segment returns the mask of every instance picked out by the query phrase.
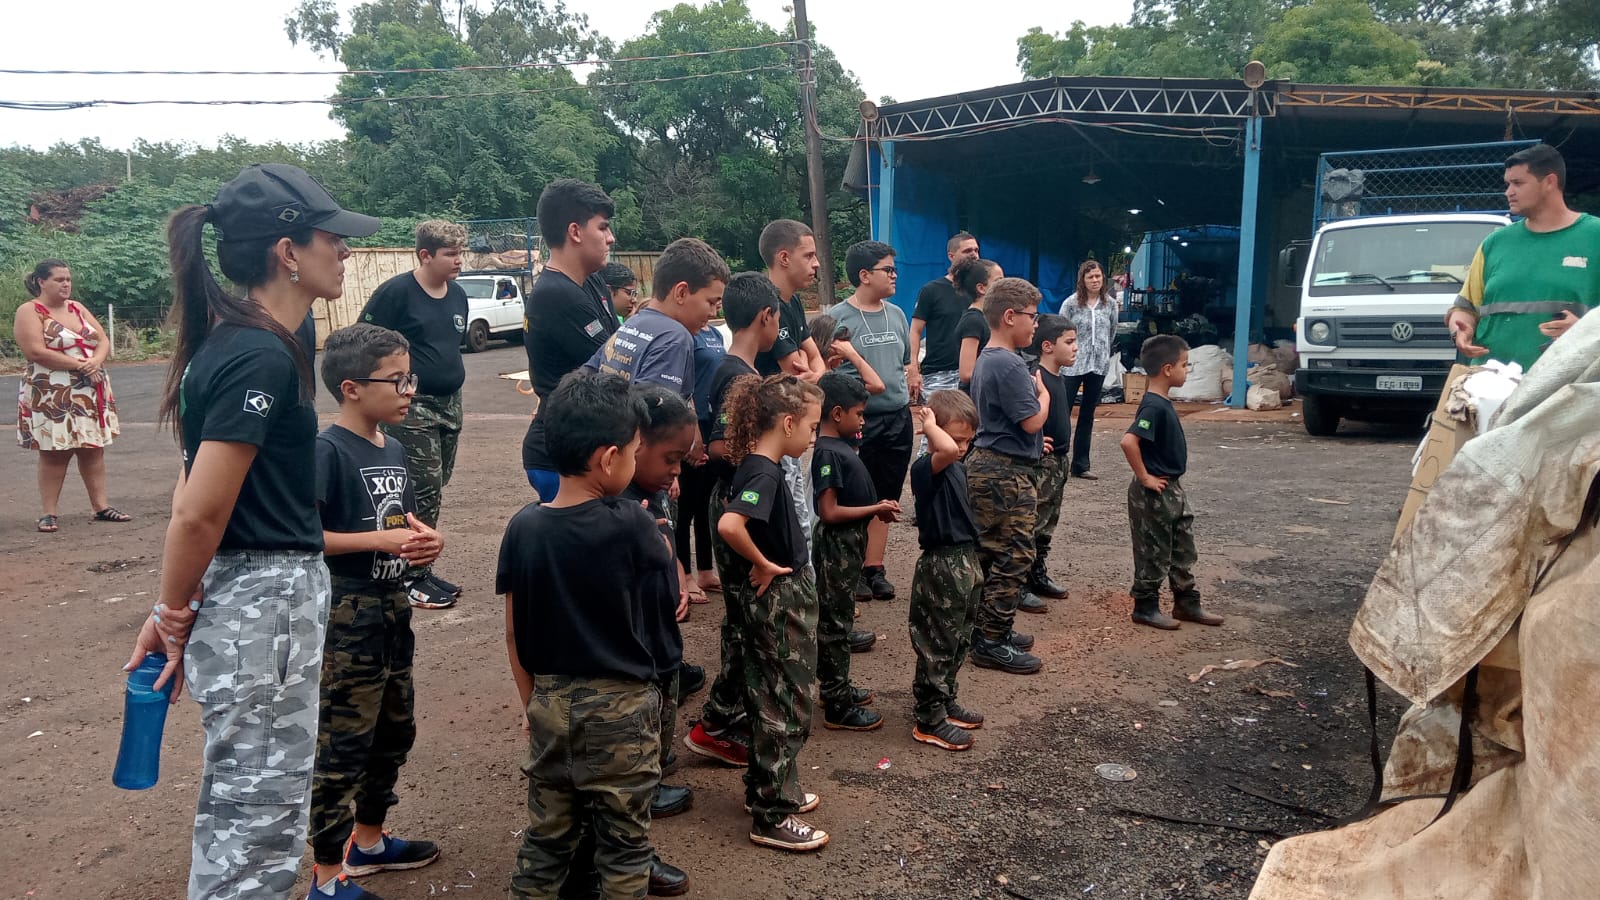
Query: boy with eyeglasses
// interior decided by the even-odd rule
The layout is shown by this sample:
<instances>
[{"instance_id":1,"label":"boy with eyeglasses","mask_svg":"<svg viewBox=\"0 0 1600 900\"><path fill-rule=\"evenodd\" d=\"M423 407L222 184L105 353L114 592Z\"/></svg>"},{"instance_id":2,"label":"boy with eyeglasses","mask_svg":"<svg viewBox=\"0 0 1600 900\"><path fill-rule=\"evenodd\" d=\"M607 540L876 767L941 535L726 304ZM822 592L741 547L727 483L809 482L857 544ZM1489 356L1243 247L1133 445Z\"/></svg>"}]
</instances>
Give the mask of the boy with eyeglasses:
<instances>
[{"instance_id":1,"label":"boy with eyeglasses","mask_svg":"<svg viewBox=\"0 0 1600 900\"><path fill-rule=\"evenodd\" d=\"M332 587L322 667L319 727L309 835L315 862L312 894L354 900L376 898L344 877L423 867L439 857L439 847L428 841L407 841L384 834L386 811L398 801L393 788L415 738L411 613L405 582L412 568L433 563L443 546L438 533L418 519L404 446L378 427L404 421L418 387L405 337L388 329L360 322L329 335L322 356L322 378L340 405L339 417L318 436L316 450L316 494Z\"/></svg>"},{"instance_id":2,"label":"boy with eyeglasses","mask_svg":"<svg viewBox=\"0 0 1600 900\"><path fill-rule=\"evenodd\" d=\"M826 310L841 327L849 328L851 342L866 364L878 374L883 387L869 396L859 449L860 460L868 469L878 501L899 501L910 464L914 440L907 370L911 365L909 325L903 310L888 301L896 292L898 274L894 247L878 241L863 241L849 247L845 259L847 274L857 293ZM893 599L896 591L885 575L884 562L889 523L875 518L868 522L867 547L861 576L851 594L857 601ZM866 380L853 364L847 362L838 370Z\"/></svg>"}]
</instances>

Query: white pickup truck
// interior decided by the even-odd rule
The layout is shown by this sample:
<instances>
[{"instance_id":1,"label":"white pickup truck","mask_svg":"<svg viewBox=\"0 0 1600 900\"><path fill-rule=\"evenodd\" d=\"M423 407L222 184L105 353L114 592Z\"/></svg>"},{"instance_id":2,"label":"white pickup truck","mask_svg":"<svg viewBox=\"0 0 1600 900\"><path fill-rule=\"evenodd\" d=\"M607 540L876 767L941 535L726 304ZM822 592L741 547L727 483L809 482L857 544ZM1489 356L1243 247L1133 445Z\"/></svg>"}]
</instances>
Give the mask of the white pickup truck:
<instances>
[{"instance_id":1,"label":"white pickup truck","mask_svg":"<svg viewBox=\"0 0 1600 900\"><path fill-rule=\"evenodd\" d=\"M524 317L524 298L516 276L504 274L464 274L455 279L468 296L468 322L463 337L462 347L469 352L481 352L487 348L491 339L499 339L514 343L521 342Z\"/></svg>"},{"instance_id":2,"label":"white pickup truck","mask_svg":"<svg viewBox=\"0 0 1600 900\"><path fill-rule=\"evenodd\" d=\"M1457 352L1444 319L1461 287L1477 247L1490 232L1511 222L1505 215L1478 213L1435 213L1351 218L1324 224L1313 238L1301 286L1296 338L1300 361L1294 388L1303 399L1303 423L1308 433L1319 436L1334 435L1341 418L1364 420L1420 418L1435 406Z\"/></svg>"}]
</instances>

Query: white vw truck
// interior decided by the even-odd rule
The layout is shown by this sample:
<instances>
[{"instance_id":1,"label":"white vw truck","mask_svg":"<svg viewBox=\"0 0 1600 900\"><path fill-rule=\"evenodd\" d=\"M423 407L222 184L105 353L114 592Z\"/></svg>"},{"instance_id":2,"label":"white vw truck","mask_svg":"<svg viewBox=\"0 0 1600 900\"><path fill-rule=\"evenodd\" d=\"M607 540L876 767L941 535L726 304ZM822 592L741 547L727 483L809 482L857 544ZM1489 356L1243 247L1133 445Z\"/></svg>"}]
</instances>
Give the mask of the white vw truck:
<instances>
[{"instance_id":1,"label":"white vw truck","mask_svg":"<svg viewBox=\"0 0 1600 900\"><path fill-rule=\"evenodd\" d=\"M1374 420L1417 418L1435 407L1457 353L1444 319L1463 283L1477 247L1490 232L1511 222L1507 216L1489 213L1434 213L1351 218L1327 223L1316 232L1305 261L1296 326L1299 364L1294 387L1303 400L1303 425L1312 436L1334 435L1341 419ZM1296 269L1291 255L1285 262Z\"/></svg>"}]
</instances>

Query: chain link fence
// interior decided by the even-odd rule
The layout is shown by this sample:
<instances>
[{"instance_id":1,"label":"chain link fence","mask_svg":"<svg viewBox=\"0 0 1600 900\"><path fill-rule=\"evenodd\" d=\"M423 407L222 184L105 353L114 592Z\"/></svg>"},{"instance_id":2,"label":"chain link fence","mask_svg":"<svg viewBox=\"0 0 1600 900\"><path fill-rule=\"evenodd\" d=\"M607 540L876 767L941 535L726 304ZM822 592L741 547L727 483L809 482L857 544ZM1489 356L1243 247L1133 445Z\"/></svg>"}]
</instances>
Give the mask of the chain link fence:
<instances>
[{"instance_id":1,"label":"chain link fence","mask_svg":"<svg viewBox=\"0 0 1600 900\"><path fill-rule=\"evenodd\" d=\"M1351 217L1416 213L1459 212L1506 212L1502 173L1507 156L1539 142L1518 141L1332 153L1321 155L1318 172L1316 225Z\"/></svg>"},{"instance_id":2,"label":"chain link fence","mask_svg":"<svg viewBox=\"0 0 1600 900\"><path fill-rule=\"evenodd\" d=\"M465 269L470 272L518 273L530 275L542 267L546 248L538 229L538 220L534 217L521 218L465 220L460 223L468 230Z\"/></svg>"}]
</instances>

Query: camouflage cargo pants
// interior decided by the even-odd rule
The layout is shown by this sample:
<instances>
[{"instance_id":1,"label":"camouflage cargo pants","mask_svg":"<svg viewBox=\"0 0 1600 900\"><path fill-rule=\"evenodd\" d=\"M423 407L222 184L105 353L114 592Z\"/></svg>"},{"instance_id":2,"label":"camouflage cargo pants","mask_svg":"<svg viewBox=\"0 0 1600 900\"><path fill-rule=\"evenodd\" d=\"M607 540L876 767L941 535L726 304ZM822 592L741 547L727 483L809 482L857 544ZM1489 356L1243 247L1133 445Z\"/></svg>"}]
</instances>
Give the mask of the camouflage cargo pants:
<instances>
[{"instance_id":1,"label":"camouflage cargo pants","mask_svg":"<svg viewBox=\"0 0 1600 900\"><path fill-rule=\"evenodd\" d=\"M745 592L746 654L744 673L745 700L750 719L749 765L745 776L746 800L756 821L773 825L797 811L801 800L797 757L809 736L814 702L818 612L815 583L808 570L777 577L760 597L751 589Z\"/></svg>"},{"instance_id":2,"label":"camouflage cargo pants","mask_svg":"<svg viewBox=\"0 0 1600 900\"><path fill-rule=\"evenodd\" d=\"M743 732L747 728L744 701L744 591L748 586L749 564L736 554L718 534L716 526L725 509L729 483L720 477L714 484L708 505L714 565L721 584L725 610L720 629L719 668L709 690L702 712L702 718L708 731L720 732L731 727Z\"/></svg>"},{"instance_id":3,"label":"camouflage cargo pants","mask_svg":"<svg viewBox=\"0 0 1600 900\"><path fill-rule=\"evenodd\" d=\"M945 720L947 704L955 702L957 694L957 674L970 649L972 627L976 608L981 601L983 582L975 544L965 544L924 550L917 562L912 583L909 616L910 639L917 657L913 683L914 715L918 724L933 725Z\"/></svg>"},{"instance_id":4,"label":"camouflage cargo pants","mask_svg":"<svg viewBox=\"0 0 1600 900\"><path fill-rule=\"evenodd\" d=\"M966 464L970 497L979 536L979 557L984 577L983 599L976 612L975 622L987 639L1002 640L1009 634L1035 557L1036 500L1035 465L982 448L971 450Z\"/></svg>"},{"instance_id":5,"label":"camouflage cargo pants","mask_svg":"<svg viewBox=\"0 0 1600 900\"><path fill-rule=\"evenodd\" d=\"M1159 493L1145 488L1135 479L1130 481L1128 492L1128 509L1134 560L1134 577L1131 594L1135 601L1156 602L1163 580L1169 581L1176 601L1199 601L1199 595L1192 569L1198 558L1193 533L1193 515L1180 479L1169 479L1166 489Z\"/></svg>"},{"instance_id":6,"label":"camouflage cargo pants","mask_svg":"<svg viewBox=\"0 0 1600 900\"><path fill-rule=\"evenodd\" d=\"M415 639L411 627L411 606L404 590L396 584L389 589L368 580L334 577L322 668L320 717L309 835L315 861L326 866L340 863L354 824L383 825L388 809L400 801L393 789L416 735L412 673Z\"/></svg>"},{"instance_id":7,"label":"camouflage cargo pants","mask_svg":"<svg viewBox=\"0 0 1600 900\"><path fill-rule=\"evenodd\" d=\"M1063 501L1064 489L1069 476L1070 458L1067 454L1045 454L1036 471L1037 511L1034 541L1037 560L1043 561L1048 557L1054 532L1059 522Z\"/></svg>"},{"instance_id":8,"label":"camouflage cargo pants","mask_svg":"<svg viewBox=\"0 0 1600 900\"><path fill-rule=\"evenodd\" d=\"M522 767L528 778L528 820L510 886L510 897L555 900L568 876L584 830L592 829L595 841L594 860L604 897L642 900L646 896L652 850L649 843L650 803L660 778L661 691L653 683L608 679L537 675L527 709L532 739Z\"/></svg>"},{"instance_id":9,"label":"camouflage cargo pants","mask_svg":"<svg viewBox=\"0 0 1600 900\"><path fill-rule=\"evenodd\" d=\"M199 704L205 738L204 763L194 827L188 896L193 900L287 898L293 888L303 852L318 731L319 687L330 580L321 553L236 551L216 553L202 580L203 600L184 657L186 686Z\"/></svg>"},{"instance_id":10,"label":"camouflage cargo pants","mask_svg":"<svg viewBox=\"0 0 1600 900\"><path fill-rule=\"evenodd\" d=\"M850 706L850 671L851 654L847 637L854 623L855 602L852 597L852 589L861 572L867 541L867 519L843 525L818 524L813 537L813 556L818 604L816 673L822 702L825 706Z\"/></svg>"},{"instance_id":11,"label":"camouflage cargo pants","mask_svg":"<svg viewBox=\"0 0 1600 900\"><path fill-rule=\"evenodd\" d=\"M405 449L408 474L415 498L417 518L431 527L437 527L442 505L442 493L452 476L463 418L461 394L459 390L450 396L414 395L407 417L399 424L381 424L384 433L400 442ZM413 575L424 576L431 571L431 567L412 569Z\"/></svg>"}]
</instances>

